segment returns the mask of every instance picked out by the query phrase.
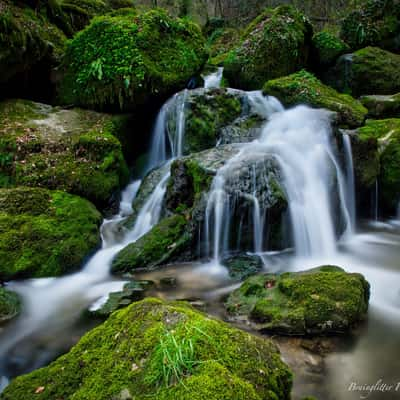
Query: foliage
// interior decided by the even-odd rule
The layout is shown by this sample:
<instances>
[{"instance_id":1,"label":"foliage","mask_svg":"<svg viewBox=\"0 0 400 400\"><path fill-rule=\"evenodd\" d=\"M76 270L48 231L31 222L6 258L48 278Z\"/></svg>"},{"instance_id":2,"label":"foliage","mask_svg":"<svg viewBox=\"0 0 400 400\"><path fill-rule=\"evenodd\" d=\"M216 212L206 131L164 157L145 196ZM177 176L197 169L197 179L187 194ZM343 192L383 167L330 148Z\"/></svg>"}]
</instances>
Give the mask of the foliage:
<instances>
[{"instance_id":1,"label":"foliage","mask_svg":"<svg viewBox=\"0 0 400 400\"><path fill-rule=\"evenodd\" d=\"M62 398L106 400L134 395L137 400L151 399L164 400L180 399L185 400L218 400L222 398L244 400L278 399L289 400L292 381L291 373L282 361L275 345L267 339L263 339L231 327L224 323L205 316L184 303L168 303L149 298L112 314L105 323L87 333L71 351L48 366L13 380L1 395L2 400L24 400L33 399L46 400ZM179 350L184 353L185 367L179 362L182 374L177 374L181 379L170 378L169 386L156 384L165 377L162 371L165 360L162 356L166 348L174 353L174 360L180 359ZM38 386L45 387L41 393L34 393Z\"/></svg>"},{"instance_id":2,"label":"foliage","mask_svg":"<svg viewBox=\"0 0 400 400\"><path fill-rule=\"evenodd\" d=\"M205 60L204 39L198 27L187 20L171 18L164 10L154 10L141 14L128 13L116 16L106 16L95 18L87 29L78 33L68 45L64 61L65 76L60 89L61 99L67 103L73 103L98 108L109 106L122 109L130 108L143 103L154 97L163 97L183 87L190 78L200 70Z\"/></svg>"}]
</instances>

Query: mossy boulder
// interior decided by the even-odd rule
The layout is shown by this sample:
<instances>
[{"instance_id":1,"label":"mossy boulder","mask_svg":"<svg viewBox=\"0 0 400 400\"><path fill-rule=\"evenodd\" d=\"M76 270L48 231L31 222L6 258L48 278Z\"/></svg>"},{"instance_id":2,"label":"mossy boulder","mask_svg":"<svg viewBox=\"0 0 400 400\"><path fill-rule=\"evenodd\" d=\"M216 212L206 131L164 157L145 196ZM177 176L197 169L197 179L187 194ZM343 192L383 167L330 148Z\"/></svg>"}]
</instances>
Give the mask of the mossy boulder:
<instances>
[{"instance_id":1,"label":"mossy boulder","mask_svg":"<svg viewBox=\"0 0 400 400\"><path fill-rule=\"evenodd\" d=\"M208 317L182 302L168 303L149 298L112 314L106 322L88 333L70 351L46 367L15 379L0 396L1 400L58 399L88 399L107 400L111 399L204 400L231 399L235 400L290 399L292 376L288 368L281 360L278 349L270 340L256 337Z\"/></svg>"},{"instance_id":2,"label":"mossy boulder","mask_svg":"<svg viewBox=\"0 0 400 400\"><path fill-rule=\"evenodd\" d=\"M80 32L69 42L64 59L65 74L60 86L60 99L65 103L71 103L91 108L100 109L107 108L129 110L155 100L161 100L185 87L192 76L200 72L207 58L205 47L205 40L198 26L188 20L171 18L164 10L159 9L140 14L132 12L95 18L87 28Z\"/></svg>"},{"instance_id":3,"label":"mossy boulder","mask_svg":"<svg viewBox=\"0 0 400 400\"><path fill-rule=\"evenodd\" d=\"M178 214L163 219L146 234L135 242L128 245L118 253L113 262L111 269L113 273L118 274L129 272L133 272L138 269L150 269L168 262L174 255L183 250L190 240L190 237L184 233L187 222L184 216Z\"/></svg>"},{"instance_id":4,"label":"mossy boulder","mask_svg":"<svg viewBox=\"0 0 400 400\"><path fill-rule=\"evenodd\" d=\"M79 109L71 109L65 110L24 100L10 100L0 104L0 186L37 186L53 189L61 189L88 199L101 208L107 207L113 195L128 182L129 174L120 143L116 136L120 134L124 120L124 116L112 116Z\"/></svg>"},{"instance_id":5,"label":"mossy boulder","mask_svg":"<svg viewBox=\"0 0 400 400\"><path fill-rule=\"evenodd\" d=\"M362 125L366 116L367 112L366 108L357 100L348 95L339 93L330 87L325 85L309 72L303 70L294 74L281 78L269 81L263 86L263 92L267 95L271 95L277 97L285 106L291 106L301 104L307 104L314 107L326 108L338 113L338 122L341 126L356 127Z\"/></svg>"},{"instance_id":6,"label":"mossy boulder","mask_svg":"<svg viewBox=\"0 0 400 400\"><path fill-rule=\"evenodd\" d=\"M91 203L78 197L59 191L52 191L35 188L16 188L14 189L0 189L0 256L2 260L0 271L0 281L9 280L19 278L57 276L70 272L79 268L84 260L100 243L99 227L102 219L100 214Z\"/></svg>"},{"instance_id":7,"label":"mossy boulder","mask_svg":"<svg viewBox=\"0 0 400 400\"><path fill-rule=\"evenodd\" d=\"M350 53L350 47L343 41L338 37L332 33L328 31L320 31L313 36L312 41L312 61L316 68L321 67L325 67L331 65L336 61L338 57L346 53Z\"/></svg>"},{"instance_id":8,"label":"mossy boulder","mask_svg":"<svg viewBox=\"0 0 400 400\"><path fill-rule=\"evenodd\" d=\"M386 119L382 120L368 120L365 126L358 129L358 136L361 141L378 141L380 172L378 177L379 183L379 187L380 205L385 214L396 214L398 203L400 199L400 119Z\"/></svg>"},{"instance_id":9,"label":"mossy boulder","mask_svg":"<svg viewBox=\"0 0 400 400\"><path fill-rule=\"evenodd\" d=\"M260 89L265 81L290 74L304 67L307 63L312 34L312 28L308 20L292 6L280 6L274 9L267 9L250 24L244 33L241 44L235 49L230 52L224 62L224 74L231 87L249 90Z\"/></svg>"},{"instance_id":10,"label":"mossy boulder","mask_svg":"<svg viewBox=\"0 0 400 400\"><path fill-rule=\"evenodd\" d=\"M227 57L230 51L240 43L240 30L230 27L225 27L220 27L212 31L207 39L207 44L209 51L210 56L209 63L212 65L222 65Z\"/></svg>"},{"instance_id":11,"label":"mossy boulder","mask_svg":"<svg viewBox=\"0 0 400 400\"><path fill-rule=\"evenodd\" d=\"M0 0L0 97L28 95L41 99L50 98L54 95L55 88L51 81L51 72L53 68L59 65L63 51L66 38L63 32L50 22L46 14L35 10L22 2L18 5L13 1Z\"/></svg>"},{"instance_id":12,"label":"mossy boulder","mask_svg":"<svg viewBox=\"0 0 400 400\"><path fill-rule=\"evenodd\" d=\"M0 324L8 321L15 317L19 314L21 307L21 301L18 295L14 292L8 290L0 286Z\"/></svg>"},{"instance_id":13,"label":"mossy boulder","mask_svg":"<svg viewBox=\"0 0 400 400\"><path fill-rule=\"evenodd\" d=\"M375 94L388 95L394 94L400 92L400 55L389 52L376 47L367 47L350 54L343 55L339 58L334 66L326 74L326 83L340 91L348 93L356 97Z\"/></svg>"},{"instance_id":14,"label":"mossy boulder","mask_svg":"<svg viewBox=\"0 0 400 400\"><path fill-rule=\"evenodd\" d=\"M221 264L225 266L228 270L231 278L238 281L242 281L250 276L260 272L264 265L261 257L254 255L242 254L234 254L222 260Z\"/></svg>"},{"instance_id":15,"label":"mossy boulder","mask_svg":"<svg viewBox=\"0 0 400 400\"><path fill-rule=\"evenodd\" d=\"M368 115L373 118L379 118L400 117L400 93L393 95L374 95L364 96L359 99L368 110Z\"/></svg>"},{"instance_id":16,"label":"mossy boulder","mask_svg":"<svg viewBox=\"0 0 400 400\"><path fill-rule=\"evenodd\" d=\"M396 0L364 0L359 3L357 8L352 10L341 22L341 37L346 42L354 49L358 49L367 46L377 46L388 50L395 51L400 50L400 3Z\"/></svg>"},{"instance_id":17,"label":"mossy boulder","mask_svg":"<svg viewBox=\"0 0 400 400\"><path fill-rule=\"evenodd\" d=\"M345 332L365 318L368 308L369 294L369 284L361 274L353 274L347 273L341 268L333 266L323 266L306 271L294 273L287 272L280 275L271 274L259 275L248 278L241 287L232 292L227 301L226 305L229 312L235 315L246 315L260 330L276 333L294 335L339 333Z\"/></svg>"}]
</instances>

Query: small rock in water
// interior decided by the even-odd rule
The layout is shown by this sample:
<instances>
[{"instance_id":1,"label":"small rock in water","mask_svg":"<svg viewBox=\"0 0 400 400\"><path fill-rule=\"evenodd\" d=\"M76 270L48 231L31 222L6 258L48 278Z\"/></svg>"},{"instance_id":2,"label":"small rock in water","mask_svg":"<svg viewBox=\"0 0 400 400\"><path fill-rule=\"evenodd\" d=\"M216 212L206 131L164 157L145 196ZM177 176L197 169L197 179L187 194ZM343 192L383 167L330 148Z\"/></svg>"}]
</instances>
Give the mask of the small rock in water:
<instances>
[{"instance_id":1,"label":"small rock in water","mask_svg":"<svg viewBox=\"0 0 400 400\"><path fill-rule=\"evenodd\" d=\"M165 277L160 279L160 284L162 288L174 288L177 286L178 282L176 278L174 277Z\"/></svg>"}]
</instances>

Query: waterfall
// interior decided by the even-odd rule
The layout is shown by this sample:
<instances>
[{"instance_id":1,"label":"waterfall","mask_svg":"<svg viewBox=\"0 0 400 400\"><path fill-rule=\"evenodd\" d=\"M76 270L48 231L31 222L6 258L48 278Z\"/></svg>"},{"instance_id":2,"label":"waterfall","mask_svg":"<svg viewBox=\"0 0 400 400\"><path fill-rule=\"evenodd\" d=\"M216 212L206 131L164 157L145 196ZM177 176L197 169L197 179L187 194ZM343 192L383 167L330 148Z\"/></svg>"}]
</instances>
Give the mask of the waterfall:
<instances>
[{"instance_id":1,"label":"waterfall","mask_svg":"<svg viewBox=\"0 0 400 400\"><path fill-rule=\"evenodd\" d=\"M336 221L344 221L347 232L351 231L351 216L354 215L348 208L349 191L354 192L347 185L332 145L333 138L328 111L299 106L284 111L282 106L276 107L276 98L265 98L269 120L264 127L261 137L250 143L243 144L239 153L232 158L219 170L214 178L206 209L205 238L213 246L210 252L215 262L219 262L221 255L228 250L223 239L226 234L226 227L232 213L230 196L227 192L229 177L234 176L244 163L253 165L268 155L272 156L277 162L283 176L281 184L287 196L293 237L296 253L300 256L328 256L336 251ZM260 252L263 241L263 230L259 201L254 200L254 195L250 193L253 199L254 241L256 250ZM338 198L340 215L333 216L334 199Z\"/></svg>"},{"instance_id":2,"label":"waterfall","mask_svg":"<svg viewBox=\"0 0 400 400\"><path fill-rule=\"evenodd\" d=\"M342 137L343 139L343 143L345 156L346 168L346 174L347 196L347 207L349 211L352 231L354 231L356 223L356 215L355 192L355 186L354 169L352 152L351 139L349 135L344 133Z\"/></svg>"},{"instance_id":3,"label":"waterfall","mask_svg":"<svg viewBox=\"0 0 400 400\"><path fill-rule=\"evenodd\" d=\"M221 83L223 75L223 67L219 67L216 71L204 77L204 88L208 89L209 88L219 88L221 85Z\"/></svg>"}]
</instances>

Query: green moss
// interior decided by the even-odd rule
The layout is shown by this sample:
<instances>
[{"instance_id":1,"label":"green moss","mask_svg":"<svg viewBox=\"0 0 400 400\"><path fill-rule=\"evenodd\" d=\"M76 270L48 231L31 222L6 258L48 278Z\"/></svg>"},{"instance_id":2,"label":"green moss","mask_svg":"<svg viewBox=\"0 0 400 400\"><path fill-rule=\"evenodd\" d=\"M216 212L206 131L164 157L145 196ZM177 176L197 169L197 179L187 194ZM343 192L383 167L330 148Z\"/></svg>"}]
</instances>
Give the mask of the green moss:
<instances>
[{"instance_id":1,"label":"green moss","mask_svg":"<svg viewBox=\"0 0 400 400\"><path fill-rule=\"evenodd\" d=\"M0 280L7 280L19 278L34 277L57 276L79 268L83 260L100 242L98 229L101 222L101 216L92 204L80 198L58 191L51 191L33 188L17 188L15 189L0 189L0 256L3 260L0 269Z\"/></svg>"},{"instance_id":2,"label":"green moss","mask_svg":"<svg viewBox=\"0 0 400 400\"><path fill-rule=\"evenodd\" d=\"M213 89L199 96L195 96L188 106L186 118L186 124L184 150L185 154L201 151L215 146L217 142L220 129L228 124L233 122L236 118L240 116L242 108L240 100L235 95L230 93L225 89Z\"/></svg>"},{"instance_id":3,"label":"green moss","mask_svg":"<svg viewBox=\"0 0 400 400\"><path fill-rule=\"evenodd\" d=\"M365 0L360 2L357 8L349 13L343 20L341 24L341 37L354 49L358 49L367 46L376 46L393 50L400 49L395 37L400 33L400 6L396 0L387 0L383 1L377 0Z\"/></svg>"},{"instance_id":4,"label":"green moss","mask_svg":"<svg viewBox=\"0 0 400 400\"><path fill-rule=\"evenodd\" d=\"M240 46L230 52L224 63L224 75L228 80L231 86L243 89L260 89L265 81L289 74L305 66L308 58L308 46L311 41L312 31L311 25L303 15L291 6L281 6L274 9L268 9L251 23L245 32Z\"/></svg>"},{"instance_id":5,"label":"green moss","mask_svg":"<svg viewBox=\"0 0 400 400\"><path fill-rule=\"evenodd\" d=\"M350 47L344 42L335 35L328 31L322 31L317 33L313 36L312 41L313 46L314 56L318 65L325 66L333 64L339 56L345 53L350 51Z\"/></svg>"},{"instance_id":6,"label":"green moss","mask_svg":"<svg viewBox=\"0 0 400 400\"><path fill-rule=\"evenodd\" d=\"M361 125L365 118L367 111L360 102L348 95L338 93L330 87L323 84L309 72L304 70L288 76L269 81L264 85L263 90L264 94L276 96L282 102L287 106L302 104L307 104L312 106L325 108L337 112L339 116L339 121L342 126L356 127Z\"/></svg>"},{"instance_id":7,"label":"green moss","mask_svg":"<svg viewBox=\"0 0 400 400\"><path fill-rule=\"evenodd\" d=\"M0 286L0 324L13 318L19 314L21 307L21 302L19 296L15 293L7 290Z\"/></svg>"},{"instance_id":8,"label":"green moss","mask_svg":"<svg viewBox=\"0 0 400 400\"><path fill-rule=\"evenodd\" d=\"M241 287L233 292L229 297L226 304L229 312L234 314L247 315L264 330L286 334L296 334L340 332L346 331L365 317L368 308L369 290L369 283L359 274L347 274L339 267L324 266L314 269L298 273L285 273L281 275L268 274L251 277L244 282Z\"/></svg>"},{"instance_id":9,"label":"green moss","mask_svg":"<svg viewBox=\"0 0 400 400\"><path fill-rule=\"evenodd\" d=\"M189 239L185 233L185 227L187 223L186 219L181 215L173 215L162 220L145 235L134 243L130 244L118 253L112 264L112 273L132 272L139 268L152 268L168 261L175 254L180 251L186 246Z\"/></svg>"},{"instance_id":10,"label":"green moss","mask_svg":"<svg viewBox=\"0 0 400 400\"><path fill-rule=\"evenodd\" d=\"M240 36L240 31L237 29L225 27L214 30L207 40L207 46L209 50L210 57L209 62L212 65L222 65L229 53L239 42Z\"/></svg>"},{"instance_id":11,"label":"green moss","mask_svg":"<svg viewBox=\"0 0 400 400\"><path fill-rule=\"evenodd\" d=\"M47 367L15 379L5 390L1 396L2 400L53 399L59 398L104 400L118 397L121 393L131 393L137 400L152 399L219 399L221 394L227 394L225 398L244 399L289 399L292 380L291 374L280 359L278 350L271 341L262 339L228 326L224 323L209 318L183 303L164 303L159 300L147 299L113 314L105 323L86 334L72 350ZM171 382L169 386L157 383L153 380L165 366L166 359L160 357L160 350L167 339L173 337L177 345L173 345L171 351L175 352L182 348L184 340L192 342L193 348L190 357L195 364L193 369L183 374L180 382ZM45 387L41 393L35 394L35 389L40 386Z\"/></svg>"},{"instance_id":12,"label":"green moss","mask_svg":"<svg viewBox=\"0 0 400 400\"><path fill-rule=\"evenodd\" d=\"M117 191L127 183L129 173L127 167L119 140L114 136L121 133L120 118L77 109L71 110L61 110L37 103L17 100L0 103L0 172L3 177L2 186L18 185L31 186L39 186L51 189L61 189L87 198L102 208L106 206L113 193Z\"/></svg>"},{"instance_id":13,"label":"green moss","mask_svg":"<svg viewBox=\"0 0 400 400\"><path fill-rule=\"evenodd\" d=\"M151 99L164 97L184 87L189 79L200 70L206 59L206 54L204 49L205 41L198 26L186 20L172 18L163 10L153 10L139 15L125 14L117 16L105 16L94 19L88 28L79 33L69 42L64 60L65 76L60 89L61 101L97 108L111 107L125 109L130 109Z\"/></svg>"}]
</instances>

